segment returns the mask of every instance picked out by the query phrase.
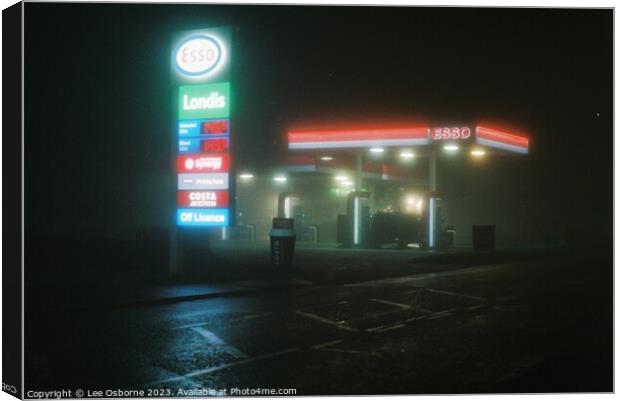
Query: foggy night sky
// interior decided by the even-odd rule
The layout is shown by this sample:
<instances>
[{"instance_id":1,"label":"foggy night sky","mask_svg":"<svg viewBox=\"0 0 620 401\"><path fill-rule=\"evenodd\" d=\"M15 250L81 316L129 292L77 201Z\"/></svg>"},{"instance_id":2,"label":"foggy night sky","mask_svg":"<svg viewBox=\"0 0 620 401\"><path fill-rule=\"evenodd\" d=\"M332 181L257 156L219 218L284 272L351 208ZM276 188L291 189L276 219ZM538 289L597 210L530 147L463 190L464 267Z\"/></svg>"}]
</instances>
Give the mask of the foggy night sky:
<instances>
[{"instance_id":1,"label":"foggy night sky","mask_svg":"<svg viewBox=\"0 0 620 401\"><path fill-rule=\"evenodd\" d=\"M234 110L232 135L236 135L238 167L260 168L284 154L286 128L295 123L327 120L394 119L417 116L435 125L489 120L520 129L531 136L531 155L488 164L483 168L445 162L440 173L440 187L482 198L482 203L506 205L506 212L537 222L528 228L532 233L547 225L546 238L562 237L569 231L612 235L612 110L612 10L403 8L389 7L248 6L25 3L25 82L26 228L33 235L42 233L62 235L87 226L95 227L138 221L140 204L170 193L139 190L135 182L171 172L172 92L169 75L170 37L176 31L231 25L233 29L232 77Z\"/></svg>"}]
</instances>

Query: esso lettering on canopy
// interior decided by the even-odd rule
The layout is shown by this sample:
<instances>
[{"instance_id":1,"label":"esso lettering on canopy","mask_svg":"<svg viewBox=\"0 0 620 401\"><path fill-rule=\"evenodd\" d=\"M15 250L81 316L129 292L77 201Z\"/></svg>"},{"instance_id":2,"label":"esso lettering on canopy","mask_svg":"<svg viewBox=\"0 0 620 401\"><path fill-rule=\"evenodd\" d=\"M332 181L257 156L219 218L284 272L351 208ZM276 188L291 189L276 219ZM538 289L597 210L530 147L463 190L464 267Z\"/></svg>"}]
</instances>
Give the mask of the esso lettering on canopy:
<instances>
[{"instance_id":1,"label":"esso lettering on canopy","mask_svg":"<svg viewBox=\"0 0 620 401\"><path fill-rule=\"evenodd\" d=\"M468 127L440 127L432 129L432 140L462 140L467 139L471 137L471 129Z\"/></svg>"}]
</instances>

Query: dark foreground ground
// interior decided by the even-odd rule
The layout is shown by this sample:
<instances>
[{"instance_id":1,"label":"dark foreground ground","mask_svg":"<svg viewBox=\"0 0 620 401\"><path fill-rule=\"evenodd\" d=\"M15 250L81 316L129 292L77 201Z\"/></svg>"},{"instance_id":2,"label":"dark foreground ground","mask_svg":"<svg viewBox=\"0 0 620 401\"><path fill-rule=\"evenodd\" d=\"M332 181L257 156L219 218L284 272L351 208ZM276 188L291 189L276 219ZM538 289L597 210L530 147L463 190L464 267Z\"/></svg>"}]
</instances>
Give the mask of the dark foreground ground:
<instances>
[{"instance_id":1,"label":"dark foreground ground","mask_svg":"<svg viewBox=\"0 0 620 401\"><path fill-rule=\"evenodd\" d=\"M439 255L430 258L401 251L346 251L342 250L299 250L297 275L311 280L315 285L299 289L160 305L78 311L30 309L26 311L26 391L59 390L156 389L165 396L191 395L183 391L198 389L227 390L238 388L295 389L298 395L363 394L526 392L608 392L613 390L613 288L611 250L603 258L600 251L560 251ZM220 253L242 258L244 254L225 246ZM251 258L265 257L264 249L247 250Z\"/></svg>"}]
</instances>

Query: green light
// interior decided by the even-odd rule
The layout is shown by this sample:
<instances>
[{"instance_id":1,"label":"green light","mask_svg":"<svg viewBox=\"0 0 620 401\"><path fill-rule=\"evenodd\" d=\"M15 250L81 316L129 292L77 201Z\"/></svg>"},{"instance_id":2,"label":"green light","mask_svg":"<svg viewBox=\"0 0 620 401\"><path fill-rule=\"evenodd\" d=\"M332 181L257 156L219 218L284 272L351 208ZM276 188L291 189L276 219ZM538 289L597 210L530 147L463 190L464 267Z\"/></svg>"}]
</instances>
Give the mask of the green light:
<instances>
[{"instance_id":1,"label":"green light","mask_svg":"<svg viewBox=\"0 0 620 401\"><path fill-rule=\"evenodd\" d=\"M227 82L223 83L201 85L179 86L179 109L178 111L180 120L185 120L205 118L216 118L229 117L230 101L230 84Z\"/></svg>"}]
</instances>

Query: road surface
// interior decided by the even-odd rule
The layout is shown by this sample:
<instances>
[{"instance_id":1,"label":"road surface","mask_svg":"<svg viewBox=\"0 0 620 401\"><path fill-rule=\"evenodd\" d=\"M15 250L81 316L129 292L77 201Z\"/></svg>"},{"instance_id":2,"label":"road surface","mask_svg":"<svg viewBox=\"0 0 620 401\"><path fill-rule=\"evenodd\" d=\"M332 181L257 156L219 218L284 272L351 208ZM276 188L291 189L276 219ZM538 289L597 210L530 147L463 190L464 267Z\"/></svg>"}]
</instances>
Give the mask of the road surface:
<instances>
[{"instance_id":1,"label":"road surface","mask_svg":"<svg viewBox=\"0 0 620 401\"><path fill-rule=\"evenodd\" d=\"M151 395L179 396L196 395L196 391L214 391L229 395L249 389L273 389L281 395L374 394L403 394L517 392L612 391L612 261L586 254L563 254L497 263L464 263L457 258L433 270L431 264L413 274L405 268L399 275L387 265L388 276L355 273L358 266L375 271L391 260L378 250L331 267L331 272L309 288L152 306L77 312L27 312L26 391L63 389L157 391ZM334 251L321 251L326 263L334 260ZM408 257L409 263L422 263Z\"/></svg>"}]
</instances>

